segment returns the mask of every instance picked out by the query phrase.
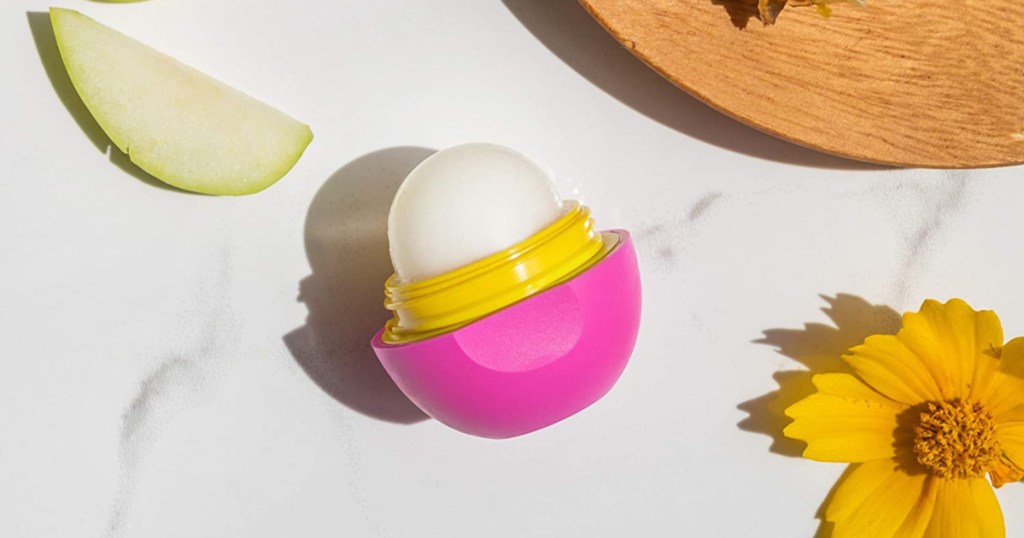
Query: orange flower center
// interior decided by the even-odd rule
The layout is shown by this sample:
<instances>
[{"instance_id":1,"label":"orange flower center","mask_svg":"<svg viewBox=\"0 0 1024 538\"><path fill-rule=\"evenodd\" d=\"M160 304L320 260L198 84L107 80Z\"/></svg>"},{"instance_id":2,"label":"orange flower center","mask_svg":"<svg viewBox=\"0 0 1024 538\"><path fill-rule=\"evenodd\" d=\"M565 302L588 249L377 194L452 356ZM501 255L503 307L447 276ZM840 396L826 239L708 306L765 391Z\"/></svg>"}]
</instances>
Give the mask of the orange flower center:
<instances>
[{"instance_id":1,"label":"orange flower center","mask_svg":"<svg viewBox=\"0 0 1024 538\"><path fill-rule=\"evenodd\" d=\"M969 403L958 398L949 401L928 403L926 412L921 412L919 424L915 428L914 451L919 462L934 475L947 479L978 478L996 467L1002 452L995 432L995 422L990 414L978 403Z\"/></svg>"}]
</instances>

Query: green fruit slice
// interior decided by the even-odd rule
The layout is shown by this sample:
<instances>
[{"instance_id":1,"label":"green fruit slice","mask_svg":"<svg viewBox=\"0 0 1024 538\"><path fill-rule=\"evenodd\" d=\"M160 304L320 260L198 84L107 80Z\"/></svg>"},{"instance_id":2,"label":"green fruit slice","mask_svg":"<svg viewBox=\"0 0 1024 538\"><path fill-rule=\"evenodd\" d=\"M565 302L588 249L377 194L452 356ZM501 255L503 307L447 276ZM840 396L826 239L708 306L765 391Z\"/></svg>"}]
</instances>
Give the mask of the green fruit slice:
<instances>
[{"instance_id":1,"label":"green fruit slice","mask_svg":"<svg viewBox=\"0 0 1024 538\"><path fill-rule=\"evenodd\" d=\"M286 174L298 160L314 136L309 127L277 110L98 22L74 10L51 8L50 14L58 47L73 84L86 106L115 145L140 167L162 181L179 188L200 193L227 195L251 194L267 188Z\"/></svg>"}]
</instances>

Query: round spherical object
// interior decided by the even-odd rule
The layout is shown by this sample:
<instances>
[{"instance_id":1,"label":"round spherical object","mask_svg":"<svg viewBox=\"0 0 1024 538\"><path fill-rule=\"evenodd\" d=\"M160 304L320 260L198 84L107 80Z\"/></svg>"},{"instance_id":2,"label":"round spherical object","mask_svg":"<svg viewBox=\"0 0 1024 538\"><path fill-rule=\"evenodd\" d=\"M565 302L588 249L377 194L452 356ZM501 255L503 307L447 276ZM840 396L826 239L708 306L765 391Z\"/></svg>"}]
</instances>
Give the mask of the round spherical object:
<instances>
[{"instance_id":1,"label":"round spherical object","mask_svg":"<svg viewBox=\"0 0 1024 538\"><path fill-rule=\"evenodd\" d=\"M411 172L396 194L390 210L388 226L391 259L398 278L406 282L419 281L446 273L516 245L555 222L563 213L561 201L551 181L541 168L519 153L504 147L491 144L473 143L442 150L427 159Z\"/></svg>"},{"instance_id":2,"label":"round spherical object","mask_svg":"<svg viewBox=\"0 0 1024 538\"><path fill-rule=\"evenodd\" d=\"M618 242L602 260L571 279L453 331L419 341L395 345L384 342L382 329L371 343L381 363L405 395L430 416L455 429L473 435L492 438L505 438L523 435L561 421L591 405L611 389L626 366L637 339L641 313L641 285L636 255L628 232L612 231Z\"/></svg>"}]
</instances>

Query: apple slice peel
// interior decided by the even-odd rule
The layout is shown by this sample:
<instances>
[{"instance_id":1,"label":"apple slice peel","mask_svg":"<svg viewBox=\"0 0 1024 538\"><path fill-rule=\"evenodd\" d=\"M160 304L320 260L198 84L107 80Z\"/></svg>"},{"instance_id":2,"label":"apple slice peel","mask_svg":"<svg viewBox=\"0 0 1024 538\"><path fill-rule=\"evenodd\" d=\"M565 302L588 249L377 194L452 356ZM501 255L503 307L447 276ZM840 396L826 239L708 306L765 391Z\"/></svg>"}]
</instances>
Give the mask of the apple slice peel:
<instances>
[{"instance_id":1,"label":"apple slice peel","mask_svg":"<svg viewBox=\"0 0 1024 538\"><path fill-rule=\"evenodd\" d=\"M171 185L188 191L221 195L240 195L258 192L275 183L293 167L314 137L307 125L154 49L73 10L51 7L50 14L58 47L73 84L86 106L117 148L128 155L132 162L155 177Z\"/></svg>"}]
</instances>

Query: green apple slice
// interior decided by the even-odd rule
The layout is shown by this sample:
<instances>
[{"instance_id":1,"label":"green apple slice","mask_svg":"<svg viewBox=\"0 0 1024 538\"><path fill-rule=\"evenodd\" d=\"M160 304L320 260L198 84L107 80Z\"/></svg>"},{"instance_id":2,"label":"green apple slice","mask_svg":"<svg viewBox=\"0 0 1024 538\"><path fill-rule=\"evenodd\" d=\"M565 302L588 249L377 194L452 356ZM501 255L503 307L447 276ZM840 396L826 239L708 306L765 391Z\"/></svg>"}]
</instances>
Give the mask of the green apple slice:
<instances>
[{"instance_id":1,"label":"green apple slice","mask_svg":"<svg viewBox=\"0 0 1024 538\"><path fill-rule=\"evenodd\" d=\"M227 195L251 194L267 188L286 174L298 160L314 136L309 127L277 110L98 22L74 10L51 8L50 15L58 47L73 84L86 106L117 148L126 153L134 163L157 178L178 188L201 193Z\"/></svg>"}]
</instances>

